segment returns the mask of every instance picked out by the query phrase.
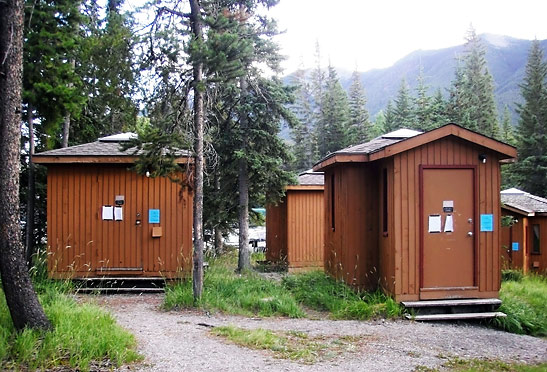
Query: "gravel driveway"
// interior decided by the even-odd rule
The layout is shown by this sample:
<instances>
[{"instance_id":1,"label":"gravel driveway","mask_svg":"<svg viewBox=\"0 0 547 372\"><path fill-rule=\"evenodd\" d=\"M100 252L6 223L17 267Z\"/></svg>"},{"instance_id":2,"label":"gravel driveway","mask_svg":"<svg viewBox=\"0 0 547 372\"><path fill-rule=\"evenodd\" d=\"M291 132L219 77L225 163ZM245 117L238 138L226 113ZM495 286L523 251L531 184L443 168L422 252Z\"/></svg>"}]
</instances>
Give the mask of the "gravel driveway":
<instances>
[{"instance_id":1,"label":"gravel driveway","mask_svg":"<svg viewBox=\"0 0 547 372\"><path fill-rule=\"evenodd\" d=\"M146 356L143 365L126 367L132 370L147 371L372 371L412 371L418 366L439 367L446 362L446 357L475 358L485 358L528 363L547 362L547 340L528 336L515 335L471 324L425 323L406 321L344 321L272 318L256 319L218 314L210 316L204 313L195 311L175 311L165 312L157 309L163 300L163 295L118 295L97 297L97 302L111 311L120 323L137 337L139 352ZM210 334L210 328L202 324L213 326L230 325L245 328L260 328L282 331L300 331L312 336L358 336L361 340L354 351L349 351L330 359L319 361L312 365L276 358L268 351L253 350L235 345Z\"/></svg>"}]
</instances>

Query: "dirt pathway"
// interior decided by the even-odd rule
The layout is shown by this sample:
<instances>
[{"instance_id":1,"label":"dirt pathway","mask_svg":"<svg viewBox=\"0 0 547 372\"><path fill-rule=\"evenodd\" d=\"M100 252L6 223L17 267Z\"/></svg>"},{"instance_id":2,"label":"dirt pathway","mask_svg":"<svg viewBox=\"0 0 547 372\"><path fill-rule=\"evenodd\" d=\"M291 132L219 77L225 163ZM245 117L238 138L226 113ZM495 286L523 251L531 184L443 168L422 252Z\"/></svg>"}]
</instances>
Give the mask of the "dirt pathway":
<instances>
[{"instance_id":1,"label":"dirt pathway","mask_svg":"<svg viewBox=\"0 0 547 372\"><path fill-rule=\"evenodd\" d=\"M447 357L500 359L507 361L532 363L547 362L547 340L533 337L516 335L468 324L421 323L406 321L372 321L368 322L273 318L259 319L222 315L209 315L194 311L166 312L158 310L164 295L116 295L97 297L95 301L109 309L121 324L135 335L139 344L139 351L146 357L143 365L128 367L142 371L342 371L413 371L417 366L438 367L445 363ZM271 352L253 350L231 344L210 334L210 328L199 324L215 326L230 325L246 328L261 328L275 330L304 332L310 336L358 336L351 339L359 339L354 350L310 365L284 359L275 358Z\"/></svg>"}]
</instances>

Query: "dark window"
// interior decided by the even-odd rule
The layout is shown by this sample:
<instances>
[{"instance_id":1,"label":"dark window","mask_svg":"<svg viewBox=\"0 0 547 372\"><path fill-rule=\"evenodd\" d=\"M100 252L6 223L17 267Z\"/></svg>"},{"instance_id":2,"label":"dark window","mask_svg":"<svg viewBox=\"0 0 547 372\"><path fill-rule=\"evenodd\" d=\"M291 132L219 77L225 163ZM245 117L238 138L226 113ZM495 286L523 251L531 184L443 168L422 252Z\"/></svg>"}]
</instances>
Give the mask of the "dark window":
<instances>
[{"instance_id":1,"label":"dark window","mask_svg":"<svg viewBox=\"0 0 547 372\"><path fill-rule=\"evenodd\" d=\"M538 224L534 224L533 227L533 237L532 254L540 254L540 225Z\"/></svg>"},{"instance_id":2,"label":"dark window","mask_svg":"<svg viewBox=\"0 0 547 372\"><path fill-rule=\"evenodd\" d=\"M330 182L331 192L330 199L331 197L331 227L334 232L335 228L335 175L331 173L331 178Z\"/></svg>"},{"instance_id":3,"label":"dark window","mask_svg":"<svg viewBox=\"0 0 547 372\"><path fill-rule=\"evenodd\" d=\"M388 174L387 169L383 169L382 182L382 203L383 203L382 207L383 211L382 216L382 220L383 232L384 236L387 236L388 232Z\"/></svg>"}]
</instances>

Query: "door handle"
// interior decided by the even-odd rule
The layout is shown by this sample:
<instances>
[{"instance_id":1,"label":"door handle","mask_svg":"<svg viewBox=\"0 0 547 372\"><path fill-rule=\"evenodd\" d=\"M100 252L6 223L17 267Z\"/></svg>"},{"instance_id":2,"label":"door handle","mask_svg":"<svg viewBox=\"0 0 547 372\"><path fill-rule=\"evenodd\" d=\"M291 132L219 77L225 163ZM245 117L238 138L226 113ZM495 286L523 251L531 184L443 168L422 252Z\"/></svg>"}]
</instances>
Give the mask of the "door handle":
<instances>
[{"instance_id":1,"label":"door handle","mask_svg":"<svg viewBox=\"0 0 547 372\"><path fill-rule=\"evenodd\" d=\"M471 237L472 235L473 237L473 232L471 231L470 231L466 234Z\"/></svg>"}]
</instances>

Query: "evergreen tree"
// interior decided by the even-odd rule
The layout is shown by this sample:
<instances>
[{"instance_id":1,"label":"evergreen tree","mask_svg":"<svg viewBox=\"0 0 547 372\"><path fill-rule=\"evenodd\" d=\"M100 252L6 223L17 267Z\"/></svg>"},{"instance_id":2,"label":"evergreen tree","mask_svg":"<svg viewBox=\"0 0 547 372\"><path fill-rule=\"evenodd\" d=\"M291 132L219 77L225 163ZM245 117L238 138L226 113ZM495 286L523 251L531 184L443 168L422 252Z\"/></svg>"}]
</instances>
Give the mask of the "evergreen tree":
<instances>
[{"instance_id":1,"label":"evergreen tree","mask_svg":"<svg viewBox=\"0 0 547 372\"><path fill-rule=\"evenodd\" d=\"M364 143L371 139L371 125L368 112L366 108L366 96L365 91L361 83L360 74L357 70L352 73L348 96L349 106L349 143L352 144Z\"/></svg>"},{"instance_id":2,"label":"evergreen tree","mask_svg":"<svg viewBox=\"0 0 547 372\"><path fill-rule=\"evenodd\" d=\"M348 145L349 106L347 96L338 79L336 71L333 67L329 65L325 86L321 100L320 106L321 112L316 128L316 133L318 141L318 147L321 158L329 153L342 149Z\"/></svg>"},{"instance_id":3,"label":"evergreen tree","mask_svg":"<svg viewBox=\"0 0 547 372\"><path fill-rule=\"evenodd\" d=\"M425 79L423 75L423 69L421 66L417 80L418 84L416 88L416 96L413 100L415 111L415 122L414 129L422 131L427 131L435 128L437 125L434 120L434 107L432 98L427 93L428 87L425 83Z\"/></svg>"},{"instance_id":4,"label":"evergreen tree","mask_svg":"<svg viewBox=\"0 0 547 372\"><path fill-rule=\"evenodd\" d=\"M314 153L315 144L314 127L314 118L313 105L314 103L310 85L306 79L306 73L303 68L299 68L294 75L292 84L296 86L295 97L295 103L289 107L299 121L291 132L291 136L294 142L292 146L292 150L294 158L293 168L299 171L309 169L317 159Z\"/></svg>"},{"instance_id":5,"label":"evergreen tree","mask_svg":"<svg viewBox=\"0 0 547 372\"><path fill-rule=\"evenodd\" d=\"M447 115L447 103L443 97L440 89L437 89L436 93L433 98L431 104L431 122L433 123L433 127L436 128L444 125L449 122Z\"/></svg>"},{"instance_id":6,"label":"evergreen tree","mask_svg":"<svg viewBox=\"0 0 547 372\"><path fill-rule=\"evenodd\" d=\"M478 35L476 35L475 30L471 27L466 38L465 51L462 61L462 65L457 65L455 78L450 89L450 106L449 111L451 116L451 120L465 127L491 137L499 134L499 127L495 102L493 92L493 79L487 67L486 58L486 51Z\"/></svg>"},{"instance_id":7,"label":"evergreen tree","mask_svg":"<svg viewBox=\"0 0 547 372\"><path fill-rule=\"evenodd\" d=\"M376 118L371 128L371 139L378 137L387 132L385 128L386 118L386 116L383 111L380 111L376 116Z\"/></svg>"},{"instance_id":8,"label":"evergreen tree","mask_svg":"<svg viewBox=\"0 0 547 372\"><path fill-rule=\"evenodd\" d=\"M511 123L511 114L508 106L505 105L502 121L500 137L500 140L508 144L516 145L514 132L513 127Z\"/></svg>"},{"instance_id":9,"label":"evergreen tree","mask_svg":"<svg viewBox=\"0 0 547 372\"><path fill-rule=\"evenodd\" d=\"M384 132L382 133L388 133L400 128L398 125L396 121L395 114L395 109L393 105L393 102L390 100L387 105L385 111L383 118L384 119L383 126Z\"/></svg>"},{"instance_id":10,"label":"evergreen tree","mask_svg":"<svg viewBox=\"0 0 547 372\"><path fill-rule=\"evenodd\" d=\"M411 129L416 127L416 122L412 99L408 85L404 79L402 79L400 88L395 99L395 105L393 109L393 118L394 126L391 130L403 128Z\"/></svg>"},{"instance_id":11,"label":"evergreen tree","mask_svg":"<svg viewBox=\"0 0 547 372\"><path fill-rule=\"evenodd\" d=\"M547 197L547 87L546 83L547 65L543 59L543 53L538 41L534 39L529 53L524 80L521 86L521 94L525 103L518 105L517 111L520 117L517 134L517 146L519 153L519 160L515 167L515 179L521 188L532 194Z\"/></svg>"}]
</instances>

